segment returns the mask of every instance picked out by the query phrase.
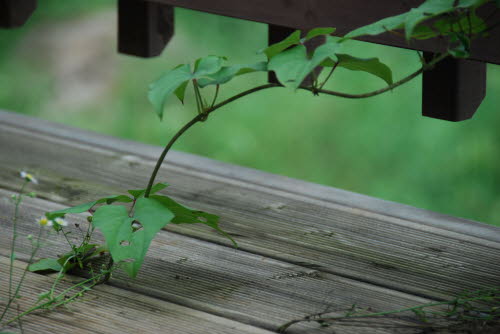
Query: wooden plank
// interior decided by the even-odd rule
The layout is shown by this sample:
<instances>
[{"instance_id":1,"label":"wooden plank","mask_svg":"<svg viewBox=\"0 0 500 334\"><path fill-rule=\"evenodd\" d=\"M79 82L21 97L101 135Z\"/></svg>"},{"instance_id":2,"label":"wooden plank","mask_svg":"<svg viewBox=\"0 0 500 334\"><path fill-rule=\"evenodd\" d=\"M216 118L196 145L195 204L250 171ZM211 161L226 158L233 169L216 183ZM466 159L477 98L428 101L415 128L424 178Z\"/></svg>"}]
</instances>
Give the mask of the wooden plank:
<instances>
[{"instance_id":1,"label":"wooden plank","mask_svg":"<svg viewBox=\"0 0 500 334\"><path fill-rule=\"evenodd\" d=\"M35 10L37 6L37 0L0 0L0 28L13 28L21 26L26 22Z\"/></svg>"},{"instance_id":2,"label":"wooden plank","mask_svg":"<svg viewBox=\"0 0 500 334\"><path fill-rule=\"evenodd\" d=\"M150 333L195 334L218 333L232 334L237 333L260 334L272 334L269 331L254 327L147 296L107 285L102 285L96 287L77 302L68 305L69 309L61 308L52 312L36 312L22 319L25 333L117 333ZM28 272L22 293L22 297L19 301L22 311L28 309L37 299L39 294L49 290L53 282L53 278ZM5 287L8 283L9 261L7 257L0 256L0 286ZM79 282L81 278L69 276L61 283L59 292L71 286L73 282ZM16 260L14 274L16 283L19 279L26 264ZM7 297L7 289L1 288L0 293L0 308L3 312L4 302ZM8 313L7 320L16 315L16 307Z\"/></svg>"},{"instance_id":3,"label":"wooden plank","mask_svg":"<svg viewBox=\"0 0 500 334\"><path fill-rule=\"evenodd\" d=\"M486 63L470 60L450 58L450 57L435 66L431 71L427 71L423 73L423 97L422 112L424 116L451 121L461 121L469 119L474 115L477 109L481 104L486 94ZM429 53L424 53L424 57L429 61L435 54Z\"/></svg>"},{"instance_id":4,"label":"wooden plank","mask_svg":"<svg viewBox=\"0 0 500 334\"><path fill-rule=\"evenodd\" d=\"M136 0L118 0L118 52L126 54L141 57L152 57L160 55L166 45L172 37L174 32L174 11L172 6L156 3L145 2Z\"/></svg>"},{"instance_id":5,"label":"wooden plank","mask_svg":"<svg viewBox=\"0 0 500 334\"><path fill-rule=\"evenodd\" d=\"M109 284L125 289L266 329L274 330L280 325L290 319L321 311L327 308L343 313L353 305L378 311L406 307L430 301L429 300L325 273L319 271L199 240L163 231L154 239L139 276L133 281L121 273L115 274ZM409 321L396 318L374 323L343 324L335 327L335 333L392 333L396 327L400 333L416 333L411 316ZM60 209L60 205L38 199L28 199L23 203L18 228L19 235L34 234L37 228L32 220L47 210ZM0 227L4 233L0 234L0 255L6 256L11 227L6 213L13 210L2 203L0 207ZM68 250L67 244L62 236L51 235L40 256L54 256ZM319 329L317 325L311 324L297 327L289 333L331 333L331 329ZM17 258L26 260L30 248L27 239L20 237ZM85 217L72 216L70 222L85 225ZM0 190L0 197L11 194ZM74 228L71 235L79 235Z\"/></svg>"},{"instance_id":6,"label":"wooden plank","mask_svg":"<svg viewBox=\"0 0 500 334\"><path fill-rule=\"evenodd\" d=\"M251 1L237 0L147 0L149 1L221 15L297 29L310 29L316 27L336 27L339 35L343 35L354 29L376 21L389 16L400 14L420 5L424 0L410 0L406 1L394 0L376 1L354 0L311 0L307 1L299 0L255 0ZM433 52L443 51L446 47L446 42L439 40L415 41L410 45L400 36L388 33L377 36L363 38L363 40L387 45ZM500 36L498 26L488 38L475 41L472 46L471 59L500 64L500 48L496 47L500 42ZM482 8L484 17L492 13L491 22L497 22L500 18L500 13L495 11L495 5L492 3Z\"/></svg>"},{"instance_id":7,"label":"wooden plank","mask_svg":"<svg viewBox=\"0 0 500 334\"><path fill-rule=\"evenodd\" d=\"M344 191L235 166L172 151L171 158L161 170L159 180L166 180L172 185L167 192L190 206L221 214L223 227L234 235L243 250L317 269L323 272L349 277L398 290L438 299L465 289L473 289L497 283L500 272L500 228L439 214ZM143 187L161 148L117 139L4 112L0 117L0 185L13 189L18 182L18 169L27 168L38 171L42 182L36 189L43 197L66 204L75 204L123 189L125 179L130 188ZM177 226L168 230L227 245L223 238L198 226Z\"/></svg>"}]
</instances>

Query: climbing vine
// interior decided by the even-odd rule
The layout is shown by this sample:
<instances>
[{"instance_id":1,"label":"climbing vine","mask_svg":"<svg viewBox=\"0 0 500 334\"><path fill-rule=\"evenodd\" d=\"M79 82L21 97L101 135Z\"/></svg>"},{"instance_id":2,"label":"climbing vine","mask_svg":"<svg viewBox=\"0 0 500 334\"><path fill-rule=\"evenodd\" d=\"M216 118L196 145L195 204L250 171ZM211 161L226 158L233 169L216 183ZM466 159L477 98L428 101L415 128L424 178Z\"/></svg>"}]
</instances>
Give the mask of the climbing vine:
<instances>
[{"instance_id":1,"label":"climbing vine","mask_svg":"<svg viewBox=\"0 0 500 334\"><path fill-rule=\"evenodd\" d=\"M499 8L500 0L427 0L420 6L400 15L390 17L350 32L344 36L336 35L335 28L325 27L313 29L307 32L296 31L283 40L259 51L264 60L256 63L227 65L225 57L212 55L197 59L193 64L182 64L165 73L151 85L148 96L159 119L169 118L164 111L167 100L174 96L184 104L187 89L193 90L197 108L195 116L170 139L158 159L147 185L144 189L130 190L125 194L105 197L73 207L47 213L39 219L40 233L37 238L33 238L33 254L26 269L32 271L53 271L58 273L54 284L50 290L42 294L33 307L8 320L3 319L9 309L14 304L20 290L23 280L14 288L12 272L15 246L17 217L26 184L37 180L25 172L21 175L24 180L23 187L15 199L15 207L8 303L0 318L0 324L4 325L18 321L25 315L40 309L51 309L77 299L93 286L106 282L119 267L132 278L137 276L152 240L158 232L168 224L205 224L222 234L236 247L236 241L219 227L219 216L186 207L169 197L157 193L169 186L165 183L155 183L157 174L167 154L177 140L194 125L206 121L212 113L239 99L265 89L278 88L298 89L311 92L313 96L325 95L355 99L371 97L391 91L415 78L447 57L469 58L471 45L475 39L485 37L498 22L489 22L477 15L477 8L494 1ZM344 45L350 40L369 35L375 35L388 32L400 36L408 41L436 38L448 40L448 48L427 62L420 52L416 52L421 65L419 69L398 80L394 80L394 76L390 67L378 58L360 58L346 53ZM324 89L325 85L333 77L338 67L351 71L360 71L380 79L384 84L379 90L354 94ZM238 77L254 72L274 72L278 82L263 84L241 92L224 100L220 100L220 93L227 84ZM32 263L38 250L43 232L48 227L68 240L70 251L55 259L42 259ZM71 270L89 268L88 264L108 254L108 262L97 273L92 268L89 278L64 291L63 295L55 293L56 284ZM67 236L68 215L86 213L88 224L82 234L82 241L75 245ZM324 43L311 52L304 44L313 39L322 39ZM93 242L94 230L100 230L105 240L104 246ZM70 298L65 297L69 292L74 292ZM288 323L282 330L292 325ZM210 86L215 88L207 91Z\"/></svg>"}]
</instances>

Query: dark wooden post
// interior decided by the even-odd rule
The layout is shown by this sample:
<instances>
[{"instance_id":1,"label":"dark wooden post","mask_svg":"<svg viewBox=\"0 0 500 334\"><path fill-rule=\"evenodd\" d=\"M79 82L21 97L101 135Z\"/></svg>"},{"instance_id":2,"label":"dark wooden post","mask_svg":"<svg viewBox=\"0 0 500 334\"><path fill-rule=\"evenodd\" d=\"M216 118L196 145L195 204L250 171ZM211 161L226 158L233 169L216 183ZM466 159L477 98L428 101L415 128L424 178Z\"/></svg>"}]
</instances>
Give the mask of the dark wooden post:
<instances>
[{"instance_id":1,"label":"dark wooden post","mask_svg":"<svg viewBox=\"0 0 500 334\"><path fill-rule=\"evenodd\" d=\"M471 118L479 107L486 94L486 63L470 60L456 59L451 57L444 60L431 70L423 73L423 92L422 113L424 116L451 121L463 121ZM430 60L434 54L425 52L424 56L426 60Z\"/></svg>"},{"instance_id":2,"label":"dark wooden post","mask_svg":"<svg viewBox=\"0 0 500 334\"><path fill-rule=\"evenodd\" d=\"M296 29L280 26L269 24L268 27L268 45L270 45L279 42L287 37L295 31ZM325 42L323 37L317 37L305 43L305 45L308 51L314 49ZM273 72L268 72L268 83L279 83L276 76ZM303 80L303 85L311 85L313 80L312 76L308 76ZM319 75L320 71L316 69L315 74Z\"/></svg>"},{"instance_id":3,"label":"dark wooden post","mask_svg":"<svg viewBox=\"0 0 500 334\"><path fill-rule=\"evenodd\" d=\"M13 28L21 26L26 22L35 10L37 6L37 0L0 0L0 28Z\"/></svg>"},{"instance_id":4,"label":"dark wooden post","mask_svg":"<svg viewBox=\"0 0 500 334\"><path fill-rule=\"evenodd\" d=\"M160 55L166 45L173 35L174 31L174 14L173 7L168 5L140 0L118 0L118 52L141 57L152 57Z\"/></svg>"}]
</instances>

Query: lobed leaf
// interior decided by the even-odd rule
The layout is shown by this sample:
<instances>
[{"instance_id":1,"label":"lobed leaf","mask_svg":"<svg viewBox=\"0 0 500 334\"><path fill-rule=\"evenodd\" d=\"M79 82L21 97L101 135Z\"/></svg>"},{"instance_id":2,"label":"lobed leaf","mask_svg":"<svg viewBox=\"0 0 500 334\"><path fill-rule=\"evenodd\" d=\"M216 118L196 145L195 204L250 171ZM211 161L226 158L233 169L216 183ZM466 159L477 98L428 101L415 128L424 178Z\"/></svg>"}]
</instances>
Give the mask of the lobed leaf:
<instances>
[{"instance_id":1,"label":"lobed leaf","mask_svg":"<svg viewBox=\"0 0 500 334\"><path fill-rule=\"evenodd\" d=\"M390 86L393 82L392 73L391 69L377 58L366 58L366 59L354 57L346 54L337 54L338 60L338 66L354 71L362 71L373 75L378 77L383 80Z\"/></svg>"},{"instance_id":2,"label":"lobed leaf","mask_svg":"<svg viewBox=\"0 0 500 334\"><path fill-rule=\"evenodd\" d=\"M172 93L178 89L178 87L184 84L192 78L192 74L190 69L190 65L186 64L183 64L166 73L160 77L157 81L151 84L149 90L148 97L160 119L162 119L164 106L167 99ZM184 95L182 95L182 102L184 98Z\"/></svg>"},{"instance_id":3,"label":"lobed leaf","mask_svg":"<svg viewBox=\"0 0 500 334\"><path fill-rule=\"evenodd\" d=\"M219 227L219 217L215 215L201 211L188 208L178 203L174 200L166 196L155 195L150 197L159 201L172 212L175 216L171 222L175 224L192 224L199 223L204 224L214 229L220 233L231 241L236 248L237 244L233 238Z\"/></svg>"},{"instance_id":4,"label":"lobed leaf","mask_svg":"<svg viewBox=\"0 0 500 334\"><path fill-rule=\"evenodd\" d=\"M111 204L115 202L129 203L134 201L131 198L125 195L116 195L102 198L95 201L84 203L76 206L63 209L46 213L46 217L49 219L54 219L58 217L62 217L66 215L71 213L75 214L85 212L89 210L94 206L98 204L106 203L107 204Z\"/></svg>"},{"instance_id":5,"label":"lobed leaf","mask_svg":"<svg viewBox=\"0 0 500 334\"><path fill-rule=\"evenodd\" d=\"M231 80L235 77L244 74L260 71L267 71L267 62L259 62L254 64L242 65L226 66L221 68L218 72L212 74L198 80L198 83L201 88L205 87L209 85L218 85L223 84Z\"/></svg>"},{"instance_id":6,"label":"lobed leaf","mask_svg":"<svg viewBox=\"0 0 500 334\"><path fill-rule=\"evenodd\" d=\"M318 28L315 28L309 31L306 36L304 40L305 41L309 40L315 37L323 35L330 35L334 33L336 29L335 28L327 27L322 27Z\"/></svg>"},{"instance_id":7,"label":"lobed leaf","mask_svg":"<svg viewBox=\"0 0 500 334\"><path fill-rule=\"evenodd\" d=\"M336 59L335 53L340 47L340 45L333 37L327 36L326 42L317 48L313 53L312 57L308 57L307 51L305 45L298 45L277 55L271 59L267 69L275 72L280 83L286 86L290 86L294 88L298 88L307 75L311 73L315 68L321 64L327 59Z\"/></svg>"},{"instance_id":8,"label":"lobed leaf","mask_svg":"<svg viewBox=\"0 0 500 334\"><path fill-rule=\"evenodd\" d=\"M150 85L148 97L160 119L163 119L163 112L166 101L172 94L176 95L182 103L184 100L186 87L190 80L202 78L208 75L218 72L221 68L224 57L214 56L213 55L197 59L194 66L194 70L192 72L189 64L182 64L167 72L156 81Z\"/></svg>"},{"instance_id":9,"label":"lobed leaf","mask_svg":"<svg viewBox=\"0 0 500 334\"><path fill-rule=\"evenodd\" d=\"M267 57L269 61L270 60L275 56L290 47L295 45L300 44L300 39L301 33L300 29L293 32L293 33L283 40L277 43L271 45L263 50Z\"/></svg>"},{"instance_id":10,"label":"lobed leaf","mask_svg":"<svg viewBox=\"0 0 500 334\"><path fill-rule=\"evenodd\" d=\"M96 210L92 222L94 227L100 229L104 236L112 258L117 263L121 262L124 269L130 277L136 277L153 238L160 230L174 218L174 214L164 205L156 199L150 197L148 198L139 198L136 202L134 216L130 218L126 207L119 205L102 206ZM132 227L133 221L139 221L143 227L135 231Z\"/></svg>"}]
</instances>

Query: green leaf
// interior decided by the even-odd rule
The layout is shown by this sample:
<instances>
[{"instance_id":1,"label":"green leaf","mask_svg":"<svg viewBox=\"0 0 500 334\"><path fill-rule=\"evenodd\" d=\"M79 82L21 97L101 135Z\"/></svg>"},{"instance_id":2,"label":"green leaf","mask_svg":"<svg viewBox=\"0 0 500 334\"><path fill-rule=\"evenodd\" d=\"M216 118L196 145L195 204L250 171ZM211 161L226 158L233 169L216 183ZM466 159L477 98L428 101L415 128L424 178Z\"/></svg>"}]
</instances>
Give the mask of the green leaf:
<instances>
[{"instance_id":1,"label":"green leaf","mask_svg":"<svg viewBox=\"0 0 500 334\"><path fill-rule=\"evenodd\" d=\"M464 34L460 33L456 33L451 35L450 41L456 44L455 47L451 48L448 50L451 55L456 58L468 58L470 55L470 41L468 37Z\"/></svg>"},{"instance_id":2,"label":"green leaf","mask_svg":"<svg viewBox=\"0 0 500 334\"><path fill-rule=\"evenodd\" d=\"M277 43L271 45L263 50L262 52L264 52L269 60L270 60L275 56L280 53L284 50L290 47L295 45L300 44L300 39L301 33L300 29L293 32L293 33L283 40Z\"/></svg>"},{"instance_id":3,"label":"green leaf","mask_svg":"<svg viewBox=\"0 0 500 334\"><path fill-rule=\"evenodd\" d=\"M207 75L217 72L222 66L222 62L226 59L225 57L213 56L209 56L197 59L194 67L195 69L193 73L193 78L200 78Z\"/></svg>"},{"instance_id":4,"label":"green leaf","mask_svg":"<svg viewBox=\"0 0 500 334\"><path fill-rule=\"evenodd\" d=\"M279 80L283 85L298 88L307 75L309 74L327 58L336 58L335 54L341 45L332 37L328 36L326 38L326 42L314 50L312 57L308 57L307 51L305 45L298 45L277 55L269 62L268 69L275 72Z\"/></svg>"},{"instance_id":5,"label":"green leaf","mask_svg":"<svg viewBox=\"0 0 500 334\"><path fill-rule=\"evenodd\" d=\"M178 89L178 87L184 84L192 78L191 70L190 69L190 65L186 64L177 67L161 76L159 79L150 85L150 89L148 95L148 97L160 119L162 119L163 115L163 111L166 100L172 93Z\"/></svg>"},{"instance_id":6,"label":"green leaf","mask_svg":"<svg viewBox=\"0 0 500 334\"><path fill-rule=\"evenodd\" d=\"M188 208L178 203L172 199L166 196L155 195L150 197L159 201L172 212L176 216L172 219L172 223L177 224L192 224L199 223L204 224L214 229L220 233L231 241L235 247L238 247L234 239L228 234L221 229L218 224L219 222L219 217L215 215L201 211Z\"/></svg>"},{"instance_id":7,"label":"green leaf","mask_svg":"<svg viewBox=\"0 0 500 334\"><path fill-rule=\"evenodd\" d=\"M167 72L156 81L150 85L148 97L160 119L163 119L163 112L166 101L171 94L175 94L183 103L184 99L185 90L189 80L198 79L216 72L220 70L224 57L214 56L208 56L196 60L193 73L191 71L191 67L187 64L180 65L173 69Z\"/></svg>"},{"instance_id":8,"label":"green leaf","mask_svg":"<svg viewBox=\"0 0 500 334\"><path fill-rule=\"evenodd\" d=\"M499 9L500 7L500 0L495 0L496 5Z\"/></svg>"},{"instance_id":9,"label":"green leaf","mask_svg":"<svg viewBox=\"0 0 500 334\"><path fill-rule=\"evenodd\" d=\"M153 185L151 189L150 194L154 194L162 190L167 187L168 187L168 184L164 183L158 183L154 185ZM146 189L139 189L137 190L128 190L128 193L132 195L134 198L138 198L144 195L146 191Z\"/></svg>"},{"instance_id":10,"label":"green leaf","mask_svg":"<svg viewBox=\"0 0 500 334\"><path fill-rule=\"evenodd\" d=\"M29 264L28 270L34 272L41 271L45 271L49 270L59 272L62 268L57 259L55 259L43 258L36 262L30 265Z\"/></svg>"},{"instance_id":11,"label":"green leaf","mask_svg":"<svg viewBox=\"0 0 500 334\"><path fill-rule=\"evenodd\" d=\"M126 207L118 205L104 206L97 209L94 215L93 223L94 227L100 229L104 236L110 253L113 259L116 263L123 262L123 268L130 277L136 277L153 238L160 230L174 218L174 214L163 204L155 198L137 198L134 216L129 217ZM131 226L133 221L138 221L143 227L134 231Z\"/></svg>"},{"instance_id":12,"label":"green leaf","mask_svg":"<svg viewBox=\"0 0 500 334\"><path fill-rule=\"evenodd\" d=\"M133 201L131 198L125 195L114 195L116 196L111 196L99 199L95 201L84 203L76 206L63 209L46 213L46 217L49 219L54 219L58 217L62 217L67 214L73 213L74 214L85 212L89 210L94 206L102 203L111 204L117 202L129 203Z\"/></svg>"},{"instance_id":13,"label":"green leaf","mask_svg":"<svg viewBox=\"0 0 500 334\"><path fill-rule=\"evenodd\" d=\"M386 18L376 22L356 29L348 33L341 41L348 39L356 38L361 36L368 35L377 35L385 32L402 28L406 18L407 12L402 14Z\"/></svg>"},{"instance_id":14,"label":"green leaf","mask_svg":"<svg viewBox=\"0 0 500 334\"><path fill-rule=\"evenodd\" d=\"M478 17L476 13L472 10L469 15L462 15L458 20L454 17L446 17L442 19L438 20L434 23L434 27L443 35L452 35L464 30L467 34L470 30L471 33L479 33L487 28L486 22L482 18Z\"/></svg>"},{"instance_id":15,"label":"green leaf","mask_svg":"<svg viewBox=\"0 0 500 334\"><path fill-rule=\"evenodd\" d=\"M305 39L305 41L309 40L315 37L322 35L329 35L335 32L336 29L334 28L326 27L324 28L315 28L309 31L306 36Z\"/></svg>"},{"instance_id":16,"label":"green leaf","mask_svg":"<svg viewBox=\"0 0 500 334\"><path fill-rule=\"evenodd\" d=\"M179 100L180 100L182 104L184 103L185 93L187 87L189 83L189 81L186 81L180 85L174 92L174 93Z\"/></svg>"},{"instance_id":17,"label":"green leaf","mask_svg":"<svg viewBox=\"0 0 500 334\"><path fill-rule=\"evenodd\" d=\"M438 16L456 10L456 8L475 8L488 1L486 0L460 0L456 5L456 0L427 0L417 8L413 8L409 11L405 13L383 19L374 23L354 30L348 33L344 39L354 38L366 35L377 35L389 31L404 28L405 30L405 36L408 41L411 38L415 32L419 24Z\"/></svg>"},{"instance_id":18,"label":"green leaf","mask_svg":"<svg viewBox=\"0 0 500 334\"><path fill-rule=\"evenodd\" d=\"M371 74L380 78L383 80L389 85L393 84L392 72L390 68L386 65L380 62L378 58L358 58L345 54L337 54L338 60L338 66L354 71L362 71Z\"/></svg>"},{"instance_id":19,"label":"green leaf","mask_svg":"<svg viewBox=\"0 0 500 334\"><path fill-rule=\"evenodd\" d=\"M223 84L231 80L235 77L243 74L255 72L260 71L267 71L267 62L257 62L259 63L245 65L241 65L227 66L223 67L217 72L207 76L206 78L202 78L198 80L198 85L202 88L209 85L218 85Z\"/></svg>"}]
</instances>

